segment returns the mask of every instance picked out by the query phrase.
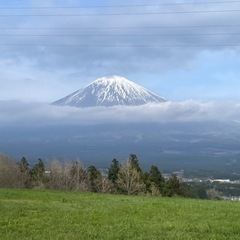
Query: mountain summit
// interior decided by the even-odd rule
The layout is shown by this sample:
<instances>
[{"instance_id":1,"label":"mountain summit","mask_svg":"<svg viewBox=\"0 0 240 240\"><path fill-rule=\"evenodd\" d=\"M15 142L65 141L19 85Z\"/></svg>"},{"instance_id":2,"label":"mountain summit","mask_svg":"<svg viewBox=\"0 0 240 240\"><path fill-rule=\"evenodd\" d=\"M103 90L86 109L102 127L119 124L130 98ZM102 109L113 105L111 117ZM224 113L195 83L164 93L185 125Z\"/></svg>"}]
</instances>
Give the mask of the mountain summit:
<instances>
[{"instance_id":1,"label":"mountain summit","mask_svg":"<svg viewBox=\"0 0 240 240\"><path fill-rule=\"evenodd\" d=\"M165 98L158 95L135 83L130 81L126 78L114 75L114 76L100 78L94 81L85 87L57 101L52 104L63 106L66 105L78 107L85 107L104 106L108 107L117 105L136 106L145 104L150 103L158 103L167 101Z\"/></svg>"}]
</instances>

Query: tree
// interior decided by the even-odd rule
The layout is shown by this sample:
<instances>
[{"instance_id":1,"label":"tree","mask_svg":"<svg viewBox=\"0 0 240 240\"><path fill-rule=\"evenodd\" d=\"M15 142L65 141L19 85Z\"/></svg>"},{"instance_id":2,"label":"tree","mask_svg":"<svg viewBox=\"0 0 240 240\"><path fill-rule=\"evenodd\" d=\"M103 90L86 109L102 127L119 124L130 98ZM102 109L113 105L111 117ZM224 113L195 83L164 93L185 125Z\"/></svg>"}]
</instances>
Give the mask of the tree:
<instances>
[{"instance_id":1,"label":"tree","mask_svg":"<svg viewBox=\"0 0 240 240\"><path fill-rule=\"evenodd\" d=\"M101 185L100 183L101 188L101 192L105 193L110 192L110 193L113 192L114 187L111 181L106 177L102 176L101 179Z\"/></svg>"},{"instance_id":2,"label":"tree","mask_svg":"<svg viewBox=\"0 0 240 240\"><path fill-rule=\"evenodd\" d=\"M62 163L57 160L54 160L50 162L48 168L50 172L49 176L48 187L52 189L65 190L71 190L71 174L70 174L72 166L68 163Z\"/></svg>"},{"instance_id":3,"label":"tree","mask_svg":"<svg viewBox=\"0 0 240 240\"><path fill-rule=\"evenodd\" d=\"M116 183L117 183L118 187L121 191L123 193L125 193L129 195L132 194L137 194L144 191L145 189L145 185L142 180L141 174L142 173L137 170L136 165L133 165L131 161L132 160L128 160L125 165L122 166L119 171Z\"/></svg>"},{"instance_id":4,"label":"tree","mask_svg":"<svg viewBox=\"0 0 240 240\"><path fill-rule=\"evenodd\" d=\"M170 197L180 195L182 195L180 189L180 184L179 180L176 175L172 175L166 182L164 186L163 192L164 196Z\"/></svg>"},{"instance_id":5,"label":"tree","mask_svg":"<svg viewBox=\"0 0 240 240\"><path fill-rule=\"evenodd\" d=\"M113 158L112 163L109 169L108 170L108 178L115 186L118 177L118 173L120 169L120 165L118 161L115 158L114 160Z\"/></svg>"},{"instance_id":6,"label":"tree","mask_svg":"<svg viewBox=\"0 0 240 240\"><path fill-rule=\"evenodd\" d=\"M201 199L207 199L208 197L207 193L205 189L206 188L200 187L197 189L198 197Z\"/></svg>"},{"instance_id":7,"label":"tree","mask_svg":"<svg viewBox=\"0 0 240 240\"><path fill-rule=\"evenodd\" d=\"M149 172L144 172L144 175L143 173L142 178L146 188L146 193L151 193L152 195L152 190L151 189L152 187L152 183L150 179L150 176Z\"/></svg>"},{"instance_id":8,"label":"tree","mask_svg":"<svg viewBox=\"0 0 240 240\"><path fill-rule=\"evenodd\" d=\"M205 189L204 185L197 185L190 183L182 183L180 187L182 193L184 197L189 198L207 199L208 199L208 196Z\"/></svg>"},{"instance_id":9,"label":"tree","mask_svg":"<svg viewBox=\"0 0 240 240\"><path fill-rule=\"evenodd\" d=\"M221 194L217 189L213 188L210 188L212 189L208 189L206 192L208 197L208 199L213 200L220 200L221 198Z\"/></svg>"},{"instance_id":10,"label":"tree","mask_svg":"<svg viewBox=\"0 0 240 240\"><path fill-rule=\"evenodd\" d=\"M27 161L25 157L23 157L18 164L19 168L22 173L29 173L30 171L29 167L29 163Z\"/></svg>"},{"instance_id":11,"label":"tree","mask_svg":"<svg viewBox=\"0 0 240 240\"><path fill-rule=\"evenodd\" d=\"M86 172L83 167L79 161L77 161L72 164L68 163L69 162L62 163L57 160L53 160L55 161L50 162L49 167L48 167L50 171L48 184L49 188L54 189L58 189L80 191L86 191L87 187L86 182Z\"/></svg>"},{"instance_id":12,"label":"tree","mask_svg":"<svg viewBox=\"0 0 240 240\"><path fill-rule=\"evenodd\" d=\"M131 164L132 168L133 168L138 172L142 174L142 169L140 168L137 156L134 154L130 154L129 159L129 163Z\"/></svg>"},{"instance_id":13,"label":"tree","mask_svg":"<svg viewBox=\"0 0 240 240\"><path fill-rule=\"evenodd\" d=\"M29 164L25 157L23 157L18 164L17 164L20 170L21 176L21 183L24 187L29 188L31 187L31 178Z\"/></svg>"},{"instance_id":14,"label":"tree","mask_svg":"<svg viewBox=\"0 0 240 240\"><path fill-rule=\"evenodd\" d=\"M153 165L152 164L149 175L150 179L151 182L155 184L159 191L162 192L164 187L165 181L165 180L162 175L160 171L157 166Z\"/></svg>"},{"instance_id":15,"label":"tree","mask_svg":"<svg viewBox=\"0 0 240 240\"><path fill-rule=\"evenodd\" d=\"M45 181L45 168L44 164L41 159L38 159L38 161L33 167L31 171L31 175L33 184L35 187L40 187L41 189L44 185Z\"/></svg>"},{"instance_id":16,"label":"tree","mask_svg":"<svg viewBox=\"0 0 240 240\"><path fill-rule=\"evenodd\" d=\"M152 165L149 173L147 172L146 171L143 175L143 179L146 186L146 190L147 192L152 194L153 195L159 195L163 193L163 191L165 180L162 175L160 171L157 166Z\"/></svg>"},{"instance_id":17,"label":"tree","mask_svg":"<svg viewBox=\"0 0 240 240\"><path fill-rule=\"evenodd\" d=\"M76 161L72 167L70 172L71 182L71 189L73 190L82 191L86 191L87 189L87 174L83 167L79 161Z\"/></svg>"},{"instance_id":18,"label":"tree","mask_svg":"<svg viewBox=\"0 0 240 240\"><path fill-rule=\"evenodd\" d=\"M13 161L13 160L6 156L0 156L0 187L13 187L17 188L19 187L23 187L21 180L21 175L20 171L18 167Z\"/></svg>"},{"instance_id":19,"label":"tree","mask_svg":"<svg viewBox=\"0 0 240 240\"><path fill-rule=\"evenodd\" d=\"M54 160L52 161L51 161L48 167L50 172L48 186L51 189L64 189L62 180L63 176L62 171L62 165L59 161L55 160Z\"/></svg>"},{"instance_id":20,"label":"tree","mask_svg":"<svg viewBox=\"0 0 240 240\"><path fill-rule=\"evenodd\" d=\"M87 170L88 176L88 189L92 192L97 192L101 191L102 187L101 184L102 186L102 177L101 173L97 170L95 166L89 166Z\"/></svg>"}]
</instances>

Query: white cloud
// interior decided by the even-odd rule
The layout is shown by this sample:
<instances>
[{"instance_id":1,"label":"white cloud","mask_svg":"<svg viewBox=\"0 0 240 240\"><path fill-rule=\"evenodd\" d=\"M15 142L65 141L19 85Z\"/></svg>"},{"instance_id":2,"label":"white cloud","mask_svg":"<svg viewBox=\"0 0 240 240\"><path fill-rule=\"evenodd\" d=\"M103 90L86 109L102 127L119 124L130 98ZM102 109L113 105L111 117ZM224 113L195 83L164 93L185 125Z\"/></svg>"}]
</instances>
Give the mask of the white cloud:
<instances>
[{"instance_id":1,"label":"white cloud","mask_svg":"<svg viewBox=\"0 0 240 240\"><path fill-rule=\"evenodd\" d=\"M71 76L77 70L69 69L60 69L56 70L52 69L47 69L43 70L40 68L36 67L36 62L24 57L18 56L18 58L16 59L7 58L3 60L0 59L0 69L1 75L0 82L1 90L0 88L1 99L10 100L20 99L23 101L53 101L67 93L79 88L79 86L72 84L73 85L68 85L65 83L77 77Z\"/></svg>"},{"instance_id":2,"label":"white cloud","mask_svg":"<svg viewBox=\"0 0 240 240\"><path fill-rule=\"evenodd\" d=\"M2 32L8 34L44 35L46 36L28 37L17 36L13 37L6 37L2 40L8 43L37 44L70 45L74 44L83 45L105 45L117 45L122 44L133 45L133 47L122 48L110 47L43 47L5 46L4 51L6 55L16 57L16 53L22 55L32 60L36 60L38 65L47 68L79 68L85 75L94 73L89 73L89 68L94 69L98 76L115 72L131 73L136 71L149 72L154 71L161 72L167 69L174 69L178 67L184 67L190 61L200 52L204 50L217 51L230 47L226 47L213 48L206 45L226 45L236 43L236 35L205 35L207 34L237 32L236 28L227 26L239 22L240 18L238 12L213 13L212 12L197 14L192 13L184 14L160 14L133 16L129 15L111 16L49 17L41 18L31 17L21 18L21 22L17 17L14 23L17 27L44 28L55 28L53 29L28 29L15 31L10 29ZM232 3L228 5L224 4L195 4L143 7L139 8L118 8L54 9L47 9L35 10L37 14L66 14L101 13L120 13L127 12L131 13L138 12L146 13L167 12L187 12L203 10L211 11L231 9L235 9L236 5ZM161 47L134 47L134 45L150 45L186 45L197 44L205 46L195 48ZM61 4L54 1L34 1L31 6L58 6ZM68 6L85 6L78 1L68 2ZM171 26L205 26L207 27L178 28L171 28ZM114 1L113 5L125 5L120 1ZM66 36L57 36L47 37L46 35L68 35ZM127 27L122 29L113 29L120 26ZM100 5L94 2L88 5ZM207 26L217 25L218 27L208 27ZM164 28L150 28L162 26ZM19 9L15 13L21 13ZM73 29L82 27L84 29ZM149 35L144 37L138 35ZM146 28L140 28L146 26Z\"/></svg>"},{"instance_id":3,"label":"white cloud","mask_svg":"<svg viewBox=\"0 0 240 240\"><path fill-rule=\"evenodd\" d=\"M177 82L184 82L185 75L192 70L194 59L198 58L203 52L211 54L224 52L228 55L234 53L234 59L239 59L239 48L235 47L223 46L230 44L238 44L237 39L238 34L226 35L220 33L238 33L238 27L234 25L240 21L240 12L229 12L219 13L209 12L196 14L154 14L135 16L128 15L124 16L117 16L41 17L24 17L4 18L2 23L3 27L28 28L32 29L1 29L1 35L7 35L1 37L0 44L24 44L17 46L1 45L0 68L1 75L0 82L0 99L8 100L15 99L35 101L54 101L78 89L87 83L105 75L119 74L125 76L138 83L142 81L146 82L151 80L152 75L174 91L173 87L181 85ZM48 14L75 14L87 12L97 13L102 12L161 12L213 10L237 9L238 3L231 3L227 4L195 4L126 8L122 8L52 9L25 10L21 9L6 10L6 14L22 14L27 13ZM50 0L25 1L21 6L39 7L44 6L63 6L63 1ZM33 44L44 44L65 45L77 44L102 45L132 45L129 47L73 47L29 46ZM182 77L174 76L173 86L165 80L163 74L176 72L179 70L184 70ZM211 68L214 62L208 56L204 56L193 68L202 70L200 66L207 62ZM208 85L207 81L212 81L205 77L210 72L219 72L219 64L214 70L210 69L204 70L199 75L204 75L204 85ZM239 63L237 66L226 66L226 72L233 72L238 79ZM75 0L64 2L64 6L83 6L82 2ZM200 47L167 47L166 45L204 45ZM224 59L224 63L233 63L232 59L228 60L221 55L216 54L216 58ZM141 45L164 45L161 47L135 47ZM146 4L146 1L132 1L128 4ZM107 5L94 1L83 5ZM122 1L117 0L111 5L124 5ZM9 5L13 7L15 3L1 3L2 7ZM202 26L198 27L174 28L174 26ZM224 45L220 47L208 47L215 44ZM184 97L189 87L184 87ZM15 36L19 35L37 35L39 36ZM216 92L226 89L219 84L221 89ZM46 35L67 35L65 36L48 36ZM191 76L192 82L197 78ZM71 35L86 35L84 36L69 36ZM169 98L167 91L164 95ZM220 35L206 35L215 33ZM122 26L126 28L113 28ZM87 35L100 35L98 36L85 36ZM193 82L191 86L197 87ZM121 36L109 36L111 35L123 35Z\"/></svg>"},{"instance_id":4,"label":"white cloud","mask_svg":"<svg viewBox=\"0 0 240 240\"><path fill-rule=\"evenodd\" d=\"M47 104L37 103L28 103L1 101L0 104L0 123L3 125L8 124L12 125L16 124L39 125L70 124L77 124L82 125L108 123L153 122L157 122L161 123L168 122L180 122L223 121L238 121L240 118L240 103L222 102L206 102L206 103L190 100L183 102L170 102L159 104L149 104L136 107L126 107L122 106L110 107L77 108L73 107L60 107Z\"/></svg>"}]
</instances>

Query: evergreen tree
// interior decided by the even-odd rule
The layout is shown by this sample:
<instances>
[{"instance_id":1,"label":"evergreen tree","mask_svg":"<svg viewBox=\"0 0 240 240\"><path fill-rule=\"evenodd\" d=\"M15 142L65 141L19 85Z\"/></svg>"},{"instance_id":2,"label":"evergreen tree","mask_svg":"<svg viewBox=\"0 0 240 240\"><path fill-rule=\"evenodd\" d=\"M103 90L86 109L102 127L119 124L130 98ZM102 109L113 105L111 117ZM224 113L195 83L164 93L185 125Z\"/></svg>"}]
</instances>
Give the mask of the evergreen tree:
<instances>
[{"instance_id":1,"label":"evergreen tree","mask_svg":"<svg viewBox=\"0 0 240 240\"><path fill-rule=\"evenodd\" d=\"M165 180L162 175L160 171L157 166L152 165L150 171L151 172L146 172L141 176L143 176L143 180L146 186L146 191L147 193L151 193L153 195L158 195L163 194L163 191Z\"/></svg>"},{"instance_id":2,"label":"evergreen tree","mask_svg":"<svg viewBox=\"0 0 240 240\"><path fill-rule=\"evenodd\" d=\"M23 186L27 188L30 188L31 186L31 178L29 164L26 158L24 156L17 165L18 165L20 170L21 176L21 181Z\"/></svg>"},{"instance_id":3,"label":"evergreen tree","mask_svg":"<svg viewBox=\"0 0 240 240\"><path fill-rule=\"evenodd\" d=\"M181 191L180 190L180 184L179 180L176 175L172 175L166 182L164 186L163 192L165 196L169 197L182 195Z\"/></svg>"},{"instance_id":4,"label":"evergreen tree","mask_svg":"<svg viewBox=\"0 0 240 240\"><path fill-rule=\"evenodd\" d=\"M115 186L116 182L118 176L118 173L120 169L120 165L118 161L115 158L114 160L113 158L112 163L109 169L108 170L108 178Z\"/></svg>"},{"instance_id":5,"label":"evergreen tree","mask_svg":"<svg viewBox=\"0 0 240 240\"><path fill-rule=\"evenodd\" d=\"M201 199L207 199L208 197L206 190L202 187L200 187L197 189L198 197Z\"/></svg>"},{"instance_id":6,"label":"evergreen tree","mask_svg":"<svg viewBox=\"0 0 240 240\"><path fill-rule=\"evenodd\" d=\"M102 179L101 173L97 170L95 166L89 166L87 170L88 176L88 186L90 191L93 192L99 192L101 189L101 179L102 181L101 177Z\"/></svg>"},{"instance_id":7,"label":"evergreen tree","mask_svg":"<svg viewBox=\"0 0 240 240\"><path fill-rule=\"evenodd\" d=\"M140 168L137 156L134 154L130 154L129 159L129 163L131 164L132 168L133 168L138 172L142 174L142 169Z\"/></svg>"},{"instance_id":8,"label":"evergreen tree","mask_svg":"<svg viewBox=\"0 0 240 240\"><path fill-rule=\"evenodd\" d=\"M201 186L190 185L192 184L187 183L183 183L182 185L181 183L180 190L184 197L189 198L207 199L208 199L208 196L206 192L205 187L200 185Z\"/></svg>"},{"instance_id":9,"label":"evergreen tree","mask_svg":"<svg viewBox=\"0 0 240 240\"><path fill-rule=\"evenodd\" d=\"M149 172L144 172L144 175L143 173L142 178L146 188L146 192L148 193L152 193L151 188L152 188L152 184L153 184L151 181Z\"/></svg>"},{"instance_id":10,"label":"evergreen tree","mask_svg":"<svg viewBox=\"0 0 240 240\"><path fill-rule=\"evenodd\" d=\"M45 168L44 164L41 159L38 159L38 161L33 167L31 171L31 173L32 181L34 185L39 187L43 187L45 180Z\"/></svg>"},{"instance_id":11,"label":"evergreen tree","mask_svg":"<svg viewBox=\"0 0 240 240\"><path fill-rule=\"evenodd\" d=\"M23 157L18 164L19 168L20 168L20 172L23 173L29 173L30 172L29 165L29 164L25 157Z\"/></svg>"},{"instance_id":12,"label":"evergreen tree","mask_svg":"<svg viewBox=\"0 0 240 240\"><path fill-rule=\"evenodd\" d=\"M165 180L162 175L160 171L157 166L152 165L150 171L149 175L150 179L151 182L155 184L159 191L162 193L165 181Z\"/></svg>"}]
</instances>

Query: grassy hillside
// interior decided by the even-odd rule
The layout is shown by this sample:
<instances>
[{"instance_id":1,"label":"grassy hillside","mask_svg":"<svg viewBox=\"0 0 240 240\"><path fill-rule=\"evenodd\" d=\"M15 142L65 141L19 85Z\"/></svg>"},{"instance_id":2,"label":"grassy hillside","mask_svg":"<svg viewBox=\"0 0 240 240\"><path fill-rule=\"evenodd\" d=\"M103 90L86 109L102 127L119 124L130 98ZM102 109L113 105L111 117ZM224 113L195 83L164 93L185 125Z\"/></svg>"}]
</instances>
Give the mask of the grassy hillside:
<instances>
[{"instance_id":1,"label":"grassy hillside","mask_svg":"<svg viewBox=\"0 0 240 240\"><path fill-rule=\"evenodd\" d=\"M235 202L190 200L175 198L143 197L139 196L123 196L85 193L39 190L22 190L0 189L0 239L66 239L142 239L146 240L161 239L205 239L240 239L240 203Z\"/></svg>"}]
</instances>

